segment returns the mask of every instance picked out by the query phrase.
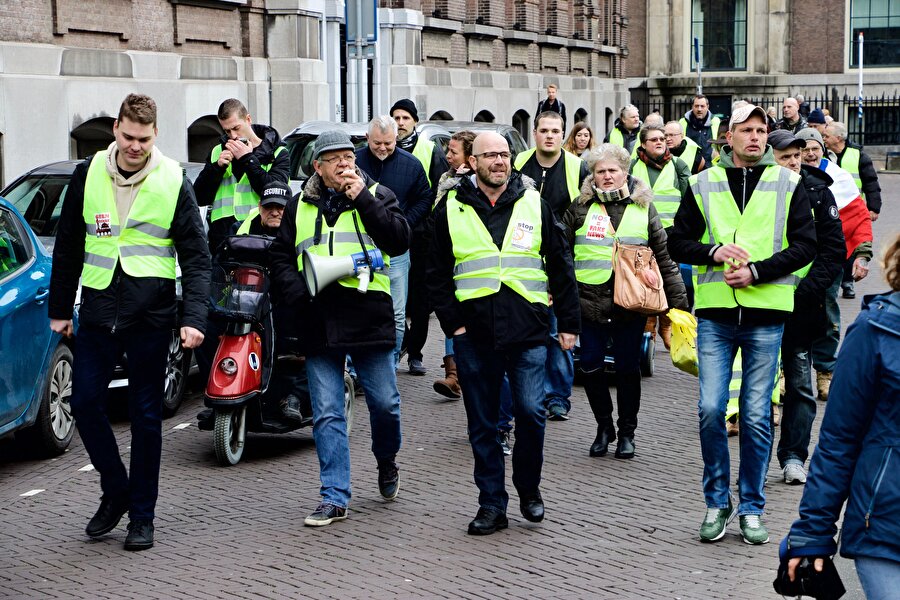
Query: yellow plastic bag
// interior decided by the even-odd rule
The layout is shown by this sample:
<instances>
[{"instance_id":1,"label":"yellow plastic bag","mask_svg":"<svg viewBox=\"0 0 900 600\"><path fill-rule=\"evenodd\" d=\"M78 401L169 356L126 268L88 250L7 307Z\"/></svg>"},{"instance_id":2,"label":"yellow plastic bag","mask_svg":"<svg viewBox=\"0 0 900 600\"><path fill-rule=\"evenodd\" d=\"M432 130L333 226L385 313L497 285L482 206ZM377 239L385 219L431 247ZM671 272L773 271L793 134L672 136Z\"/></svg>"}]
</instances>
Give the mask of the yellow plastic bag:
<instances>
[{"instance_id":1,"label":"yellow plastic bag","mask_svg":"<svg viewBox=\"0 0 900 600\"><path fill-rule=\"evenodd\" d=\"M675 367L687 373L698 376L698 360L696 344L697 332L697 321L693 314L674 308L668 311L668 316L672 323L672 330L670 354Z\"/></svg>"}]
</instances>

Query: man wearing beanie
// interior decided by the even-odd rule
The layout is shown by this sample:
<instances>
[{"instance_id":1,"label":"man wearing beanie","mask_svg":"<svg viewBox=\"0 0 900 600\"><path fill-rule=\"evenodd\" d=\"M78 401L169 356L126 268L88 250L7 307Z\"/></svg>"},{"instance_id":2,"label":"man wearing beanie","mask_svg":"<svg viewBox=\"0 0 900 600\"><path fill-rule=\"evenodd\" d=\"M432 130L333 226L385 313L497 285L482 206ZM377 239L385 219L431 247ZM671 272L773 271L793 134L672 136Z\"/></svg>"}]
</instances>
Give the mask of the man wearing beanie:
<instances>
[{"instance_id":1,"label":"man wearing beanie","mask_svg":"<svg viewBox=\"0 0 900 600\"><path fill-rule=\"evenodd\" d=\"M815 129L821 134L823 133L826 125L826 120L824 112L819 107L810 112L807 121L808 126Z\"/></svg>"},{"instance_id":2,"label":"man wearing beanie","mask_svg":"<svg viewBox=\"0 0 900 600\"><path fill-rule=\"evenodd\" d=\"M409 325L403 333L403 347L407 350L409 373L413 375L425 375L427 371L423 363L422 351L427 339L429 317L432 311L426 290L425 267L427 262L428 240L427 234L429 218L425 217L414 229L410 250L410 267L408 281L408 296L406 304L406 316L409 320ZM449 164L440 145L432 141L421 138L416 130L416 125L419 120L417 109L412 100L404 98L395 103L389 112L397 124L398 132L397 146L409 152L421 162L432 190L434 199L441 176L449 170Z\"/></svg>"}]
</instances>

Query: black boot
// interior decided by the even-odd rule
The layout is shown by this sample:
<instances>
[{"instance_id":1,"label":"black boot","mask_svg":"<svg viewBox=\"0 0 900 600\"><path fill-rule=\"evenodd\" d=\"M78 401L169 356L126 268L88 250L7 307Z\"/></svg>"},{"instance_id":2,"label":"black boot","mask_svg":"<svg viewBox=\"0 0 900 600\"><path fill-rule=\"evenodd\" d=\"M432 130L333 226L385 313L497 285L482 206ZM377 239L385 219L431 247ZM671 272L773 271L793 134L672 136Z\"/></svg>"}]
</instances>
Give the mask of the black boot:
<instances>
[{"instance_id":1,"label":"black boot","mask_svg":"<svg viewBox=\"0 0 900 600\"><path fill-rule=\"evenodd\" d=\"M617 374L617 403L619 416L618 423L618 442L615 457L621 459L632 459L635 453L634 436L637 424L637 415L639 410L641 387L641 377L639 373Z\"/></svg>"},{"instance_id":2,"label":"black boot","mask_svg":"<svg viewBox=\"0 0 900 600\"><path fill-rule=\"evenodd\" d=\"M608 452L608 445L617 438L610 419L609 424L603 425L599 425L597 435L593 443L590 448L589 453L590 457L600 457L605 456Z\"/></svg>"},{"instance_id":3,"label":"black boot","mask_svg":"<svg viewBox=\"0 0 900 600\"><path fill-rule=\"evenodd\" d=\"M622 435L620 436L615 453L615 458L622 459L630 459L634 457L635 451L634 439L633 434L628 436Z\"/></svg>"},{"instance_id":4,"label":"black boot","mask_svg":"<svg viewBox=\"0 0 900 600\"><path fill-rule=\"evenodd\" d=\"M589 455L593 457L603 456L607 454L609 444L616 439L616 435L612 420L612 403L609 390L604 373L600 370L588 372L584 376L584 387L593 413L598 426L597 435L589 451Z\"/></svg>"}]
</instances>

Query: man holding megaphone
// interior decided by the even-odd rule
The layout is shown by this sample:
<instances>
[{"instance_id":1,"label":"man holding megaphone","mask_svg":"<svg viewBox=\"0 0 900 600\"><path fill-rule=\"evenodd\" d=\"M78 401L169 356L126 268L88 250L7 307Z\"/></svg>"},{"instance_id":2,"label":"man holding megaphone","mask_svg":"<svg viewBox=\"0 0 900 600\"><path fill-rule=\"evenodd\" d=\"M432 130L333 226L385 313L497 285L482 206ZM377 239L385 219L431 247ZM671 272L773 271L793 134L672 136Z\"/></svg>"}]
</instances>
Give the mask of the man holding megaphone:
<instances>
[{"instance_id":1,"label":"man holding megaphone","mask_svg":"<svg viewBox=\"0 0 900 600\"><path fill-rule=\"evenodd\" d=\"M313 433L320 465L321 503L305 520L307 526L323 526L346 518L351 495L349 446L344 405L344 358L350 354L364 390L369 410L373 442L372 447L378 466L379 493L388 501L398 496L399 474L395 460L401 444L400 403L393 358L395 339L394 314L387 271L390 256L402 255L409 249L410 229L394 194L356 167L354 147L348 135L338 130L321 133L314 145L314 175L305 183L304 190L288 203L271 253L272 273L281 320L275 326L284 335L297 338L306 360L313 414Z\"/></svg>"}]
</instances>

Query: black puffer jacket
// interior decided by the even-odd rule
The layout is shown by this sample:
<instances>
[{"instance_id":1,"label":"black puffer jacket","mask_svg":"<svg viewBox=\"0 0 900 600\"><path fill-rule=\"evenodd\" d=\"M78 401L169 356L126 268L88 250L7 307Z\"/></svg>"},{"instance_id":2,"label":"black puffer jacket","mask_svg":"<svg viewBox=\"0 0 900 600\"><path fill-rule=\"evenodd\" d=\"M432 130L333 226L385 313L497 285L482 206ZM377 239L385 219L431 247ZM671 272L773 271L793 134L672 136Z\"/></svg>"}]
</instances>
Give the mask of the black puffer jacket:
<instances>
[{"instance_id":1,"label":"black puffer jacket","mask_svg":"<svg viewBox=\"0 0 900 600\"><path fill-rule=\"evenodd\" d=\"M628 182L630 197L624 201L604 202L613 228L617 228L629 203L649 208L649 246L653 251L663 278L664 290L670 308L688 309L688 304L684 284L677 264L672 261L667 251L667 235L661 224L658 213L652 202L654 193L644 182L629 175ZM608 323L614 320L619 322L638 318L646 319L646 315L618 307L613 303L614 273L607 282L597 285L578 283L582 318L593 323ZM581 194L577 201L570 206L563 219L569 244L574 249L575 232L583 225L592 203L601 201L593 189L592 176L582 182Z\"/></svg>"},{"instance_id":2,"label":"black puffer jacket","mask_svg":"<svg viewBox=\"0 0 900 600\"><path fill-rule=\"evenodd\" d=\"M391 348L396 341L392 298L387 294L372 291L364 294L333 282L312 299L298 267L296 249L296 221L299 202L309 203L323 210L324 221L332 226L342 212L356 210L363 226L378 248L387 256L396 256L408 251L410 240L410 228L394 195L387 187L379 185L374 195L367 188L376 182L357 168L357 172L365 181L367 187L352 202L343 194L335 194L324 186L322 179L316 173L307 181L302 196L295 196L286 206L279 230L270 252L276 309L276 329L281 337L298 338L299 350L306 354L320 353L326 350L378 349Z\"/></svg>"}]
</instances>

